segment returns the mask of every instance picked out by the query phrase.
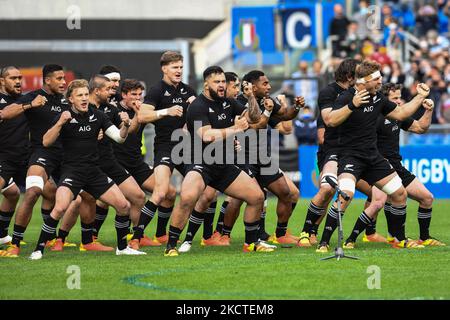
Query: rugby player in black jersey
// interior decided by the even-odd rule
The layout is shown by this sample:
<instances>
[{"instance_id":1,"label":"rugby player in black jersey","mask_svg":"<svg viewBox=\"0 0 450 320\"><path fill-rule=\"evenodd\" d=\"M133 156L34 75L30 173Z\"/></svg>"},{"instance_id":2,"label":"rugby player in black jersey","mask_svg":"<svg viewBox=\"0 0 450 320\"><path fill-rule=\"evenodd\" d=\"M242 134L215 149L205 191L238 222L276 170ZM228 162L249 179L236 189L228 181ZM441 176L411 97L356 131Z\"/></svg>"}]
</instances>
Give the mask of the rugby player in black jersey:
<instances>
[{"instance_id":1,"label":"rugby player in black jersey","mask_svg":"<svg viewBox=\"0 0 450 320\"><path fill-rule=\"evenodd\" d=\"M9 244L12 239L8 234L9 225L12 218L18 201L20 196L20 192L18 185L24 186L29 154L29 129L27 121L23 114L11 120L4 120L2 116L2 110L9 105L16 102L22 94L22 74L15 66L7 66L0 69L0 136L2 137L0 141L0 192L4 197L0 206L0 245ZM0 257L17 257L17 255L12 254L4 250L0 250Z\"/></svg>"},{"instance_id":2,"label":"rugby player in black jersey","mask_svg":"<svg viewBox=\"0 0 450 320\"><path fill-rule=\"evenodd\" d=\"M288 221L297 202L299 194L297 187L290 180L289 182L279 168L271 168L271 162L263 164L257 156L256 163L252 163L247 160L251 158L251 154L258 154L260 148L267 148L267 154L270 155L270 142L265 146L260 144L261 142L259 138L254 144L250 140L250 145L245 144L244 148L246 160L246 166L254 176L262 188L266 188L278 197L277 211L278 221L276 230L274 236L271 237L271 241L278 244L295 244L299 239L287 233L287 227ZM254 70L243 76L243 82L252 84L252 91L260 110L264 116L268 118L267 122L272 128L284 130L282 121L294 119L304 104L304 99L296 96L294 108L289 108L283 99L282 106L269 96L271 88L268 78L262 71ZM225 211L224 228L223 232L225 236L229 235L236 218L239 213L239 209L241 202L234 200L229 202ZM246 104L247 100L243 95L239 95L238 99L242 104ZM264 173L269 167L272 172L268 173ZM261 225L259 229L264 229Z\"/></svg>"},{"instance_id":3,"label":"rugby player in black jersey","mask_svg":"<svg viewBox=\"0 0 450 320\"><path fill-rule=\"evenodd\" d=\"M43 195L42 215L44 220L48 218L53 206L56 187L48 180L51 176L58 181L59 171L62 158L62 149L59 141L50 148L45 148L42 144L42 137L51 126L55 116L68 109L67 101L62 94L65 89L65 76L62 66L52 64L43 66L43 87L22 97L15 103L4 109L3 115L5 119L11 119L24 114L28 122L30 130L30 138L32 149L32 153L28 163L28 168L26 180L26 190L23 201L16 212L13 236L10 246L7 250L13 254L19 255L20 249L20 242L31 218L33 208L39 196ZM77 219L77 212L81 199L77 198L71 206L64 218L70 220L70 225Z\"/></svg>"},{"instance_id":4,"label":"rugby player in black jersey","mask_svg":"<svg viewBox=\"0 0 450 320\"><path fill-rule=\"evenodd\" d=\"M263 194L257 183L249 176L235 165L227 163L226 158L232 158L234 163L234 137L248 128L248 121L255 123L260 120L260 112L255 108L246 109L241 105L225 97L226 80L223 70L217 66L207 67L203 74L204 83L203 92L188 108L186 121L191 140L190 149L190 163L187 167L187 172L181 187L180 201L173 211L169 232L169 239L164 256L178 256L176 244L194 206L207 186L247 202L244 216L245 234L244 252L260 251L269 252L274 251L258 241L258 231L259 217L263 203Z\"/></svg>"},{"instance_id":5,"label":"rugby player in black jersey","mask_svg":"<svg viewBox=\"0 0 450 320\"><path fill-rule=\"evenodd\" d=\"M145 163L141 152L142 142L142 136L145 125L138 122L138 116L137 114L142 106L141 97L142 99L143 86L139 81L132 79L125 79L122 84L121 89L122 100L119 104L119 111L127 112L132 121L132 125L127 139L124 144L113 143L113 147L115 155L118 161L134 178L144 191L153 192L155 183L155 178L152 167ZM134 231L133 240L142 238L146 227L155 213L154 207L149 199L142 209L139 220L145 219L145 223L139 221ZM172 210L176 195L176 191L173 185L169 184L169 189L167 195L162 201L158 209L161 211L163 216L169 216ZM167 242L167 235L165 234L158 238L154 237L153 242L156 245ZM136 240L132 242L136 245Z\"/></svg>"},{"instance_id":6,"label":"rugby player in black jersey","mask_svg":"<svg viewBox=\"0 0 450 320\"><path fill-rule=\"evenodd\" d=\"M154 172L155 186L151 198L147 203L148 215L141 215L141 220L138 224L146 227L157 210L158 210L158 220L155 238L162 243L167 243L167 225L173 208L164 206L162 201L167 201L166 199L169 193L170 183L170 179L174 169L177 169L183 176L185 172L183 164L175 164L172 158L172 148L180 142L171 139L172 133L183 128L186 122L186 112L189 104L194 100L196 95L194 90L188 85L182 82L183 68L183 57L180 53L172 51L165 51L160 58L160 64L163 75L163 79L150 88L138 113L138 119L140 123L144 125L150 122L154 124L155 128L154 151ZM139 230L133 237L139 239L144 230Z\"/></svg>"},{"instance_id":7,"label":"rugby player in black jersey","mask_svg":"<svg viewBox=\"0 0 450 320\"><path fill-rule=\"evenodd\" d=\"M122 100L122 95L121 97L120 90L121 72L117 67L110 65L105 65L100 68L99 74L102 75L106 76L111 82L111 90L108 102L112 105L116 107L118 107L119 102Z\"/></svg>"},{"instance_id":8,"label":"rugby player in black jersey","mask_svg":"<svg viewBox=\"0 0 450 320\"><path fill-rule=\"evenodd\" d=\"M406 217L406 192L401 180L389 162L378 153L376 142L376 127L377 117L381 114L395 120L404 120L410 116L421 106L423 101L429 93L429 89L424 83L417 86L418 94L414 99L401 108L377 91L381 88L382 78L379 64L371 61L365 61L356 67L355 75L357 80L355 86L342 93L333 105L333 111L329 112L327 124L333 127L340 126L339 133L339 145L338 176L340 188L350 196L350 201L341 200L344 212L354 195L356 182L361 178L370 184L378 187L392 198L392 211L396 213L393 222L393 232L398 241L398 247L416 248L420 246L415 242L406 240L404 224ZM332 215L329 210L324 230L317 252L328 252L330 238L337 225L337 215ZM358 222L361 226L369 224L372 220L363 210Z\"/></svg>"},{"instance_id":9,"label":"rugby player in black jersey","mask_svg":"<svg viewBox=\"0 0 450 320\"><path fill-rule=\"evenodd\" d=\"M56 194L55 206L48 219L44 222L35 251L31 254L30 260L41 260L46 241L50 238L60 219L68 208L74 198L79 194L82 189L97 198L114 207L116 211L115 224L117 235L116 255L140 255L145 253L133 249L127 246L126 236L128 232L129 224L128 218L130 205L118 187L98 166L98 153L97 146L100 129L106 135L118 143L123 143L126 139L131 122L126 112L120 114L122 124L120 129L113 125L107 116L102 112L89 106L89 87L87 80L74 80L68 86L66 96L70 104L70 109L63 112L54 119L54 124L43 136L43 146L48 147L57 141L59 136L64 152L61 176Z\"/></svg>"},{"instance_id":10,"label":"rugby player in black jersey","mask_svg":"<svg viewBox=\"0 0 450 320\"><path fill-rule=\"evenodd\" d=\"M355 84L355 71L358 61L354 59L345 59L338 67L335 73L335 81L329 84L319 92L318 101L319 113L317 121L318 133L318 141L317 162L320 174L319 183L319 189L315 196L311 199L298 245L303 247L307 247L317 243L316 236L318 227L326 211L327 207L334 195L335 191L328 183L325 179L328 175L337 179L338 143L338 128L329 127L323 122L323 117L327 117L332 110L332 106L339 94Z\"/></svg>"},{"instance_id":11,"label":"rugby player in black jersey","mask_svg":"<svg viewBox=\"0 0 450 320\"><path fill-rule=\"evenodd\" d=\"M419 202L418 218L420 233L418 243L425 246L445 246L444 243L430 236L429 228L431 220L431 216L433 200L433 195L414 175L403 166L401 162L402 158L399 147L399 139L400 129L411 132L421 134L425 133L428 129L431 123L434 104L433 100L429 99L425 99L422 104L424 111L420 119L416 120L410 117L403 121L391 120L387 119L380 115L377 120L377 147L381 155L388 160L402 180L402 183L408 193L408 197ZM388 83L381 88L381 93L400 107L404 104L401 98L401 85ZM388 232L391 233L392 217L390 210L391 204L388 196L374 186L374 191L383 202L387 202L384 205L388 228ZM352 232L351 236L346 240L345 248L353 248L358 234L362 231L355 228ZM390 234L387 241L395 245L395 239ZM358 227L357 223L354 227Z\"/></svg>"}]
</instances>

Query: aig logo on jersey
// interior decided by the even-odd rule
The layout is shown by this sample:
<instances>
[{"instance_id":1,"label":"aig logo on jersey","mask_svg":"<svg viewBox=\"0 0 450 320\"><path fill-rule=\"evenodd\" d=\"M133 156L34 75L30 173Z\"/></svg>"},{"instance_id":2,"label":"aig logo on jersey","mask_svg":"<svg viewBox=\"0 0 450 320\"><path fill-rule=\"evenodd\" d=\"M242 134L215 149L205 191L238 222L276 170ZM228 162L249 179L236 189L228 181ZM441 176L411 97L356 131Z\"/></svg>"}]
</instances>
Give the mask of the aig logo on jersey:
<instances>
[{"instance_id":1,"label":"aig logo on jersey","mask_svg":"<svg viewBox=\"0 0 450 320\"><path fill-rule=\"evenodd\" d=\"M183 103L183 101L181 97L177 97L179 98L174 98L172 102L173 103Z\"/></svg>"},{"instance_id":2,"label":"aig logo on jersey","mask_svg":"<svg viewBox=\"0 0 450 320\"><path fill-rule=\"evenodd\" d=\"M221 113L223 114L218 115L218 120L225 120L226 118L226 114L225 113Z\"/></svg>"},{"instance_id":3,"label":"aig logo on jersey","mask_svg":"<svg viewBox=\"0 0 450 320\"><path fill-rule=\"evenodd\" d=\"M62 111L61 107L59 106L52 106L51 109L51 111L53 111L61 113Z\"/></svg>"},{"instance_id":4,"label":"aig logo on jersey","mask_svg":"<svg viewBox=\"0 0 450 320\"><path fill-rule=\"evenodd\" d=\"M364 108L364 112L373 112L374 106L372 105L373 106L369 106Z\"/></svg>"},{"instance_id":5,"label":"aig logo on jersey","mask_svg":"<svg viewBox=\"0 0 450 320\"><path fill-rule=\"evenodd\" d=\"M84 126L80 126L79 131L80 132L87 132L91 131L91 127L90 125L86 125Z\"/></svg>"}]
</instances>

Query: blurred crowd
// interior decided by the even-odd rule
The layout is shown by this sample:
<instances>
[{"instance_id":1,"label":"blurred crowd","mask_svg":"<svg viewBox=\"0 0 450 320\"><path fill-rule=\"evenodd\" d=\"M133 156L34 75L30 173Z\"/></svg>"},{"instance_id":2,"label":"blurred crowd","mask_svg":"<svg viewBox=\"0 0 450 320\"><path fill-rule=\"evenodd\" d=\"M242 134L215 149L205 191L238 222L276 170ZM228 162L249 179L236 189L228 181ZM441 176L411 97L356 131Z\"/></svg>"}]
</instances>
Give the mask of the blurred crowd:
<instances>
[{"instance_id":1,"label":"blurred crowd","mask_svg":"<svg viewBox=\"0 0 450 320\"><path fill-rule=\"evenodd\" d=\"M347 18L344 8L337 3L334 7L334 17L329 26L329 31L332 41L329 42L332 57L329 65L323 67L322 60L317 60L312 63L307 61L299 61L297 70L292 75L292 79L284 82L281 91L288 96L303 94L315 117L319 113L316 109L318 92L329 82L333 81L334 68L345 58L352 57L360 60L369 59L377 61L382 65L383 81L403 85L402 98L406 101L410 100L416 93L415 88L418 82L426 82L431 88L430 98L435 101L435 106L432 123L437 124L450 123L450 0L421 0L417 1L405 0L377 1L378 6L374 5L376 1L360 0L354 3L353 14ZM300 118L297 125L303 125Z\"/></svg>"}]
</instances>

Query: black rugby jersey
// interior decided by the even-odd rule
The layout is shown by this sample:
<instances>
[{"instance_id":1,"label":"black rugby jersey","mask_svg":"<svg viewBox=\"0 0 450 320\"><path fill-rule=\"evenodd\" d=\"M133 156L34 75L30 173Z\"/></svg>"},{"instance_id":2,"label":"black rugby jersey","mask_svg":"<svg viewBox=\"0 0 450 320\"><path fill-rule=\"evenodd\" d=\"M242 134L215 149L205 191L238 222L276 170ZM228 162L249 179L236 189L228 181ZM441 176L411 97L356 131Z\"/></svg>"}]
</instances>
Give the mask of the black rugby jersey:
<instances>
[{"instance_id":1,"label":"black rugby jersey","mask_svg":"<svg viewBox=\"0 0 450 320\"><path fill-rule=\"evenodd\" d=\"M202 94L200 94L189 107L187 111L187 120L186 118L187 127L191 137L191 160L195 161L195 140L202 139L197 134L196 129L205 126L210 125L212 129L221 129L228 128L233 126L235 117L241 115L246 108L235 100L226 98L218 101L214 101L207 98ZM213 143L218 145L223 151L225 156L226 149L225 144L225 140L221 140ZM209 144L201 141L202 149L202 153ZM233 150L228 150L234 154L234 147ZM228 137L230 140L232 137Z\"/></svg>"},{"instance_id":2,"label":"black rugby jersey","mask_svg":"<svg viewBox=\"0 0 450 320\"><path fill-rule=\"evenodd\" d=\"M187 100L191 97L196 95L194 90L188 85L181 82L176 88L162 80L150 89L149 92L144 99L144 103L153 105L156 111L169 108L173 106L178 105L183 108L183 116L180 117L166 116L154 122L156 136L154 142L155 149L171 147L179 142L177 141L171 141L171 135L174 130L183 128L186 122L186 114L188 106Z\"/></svg>"},{"instance_id":3,"label":"black rugby jersey","mask_svg":"<svg viewBox=\"0 0 450 320\"><path fill-rule=\"evenodd\" d=\"M107 116L102 112L95 108L89 107L87 112L83 113L79 113L70 108L69 111L71 113L72 119L66 122L61 128L60 135L62 146L64 151L63 166L67 167L80 168L97 166L99 158L97 144L98 146L98 135L101 129L104 132L113 125ZM54 119L54 125L59 120L60 115Z\"/></svg>"},{"instance_id":4,"label":"black rugby jersey","mask_svg":"<svg viewBox=\"0 0 450 320\"><path fill-rule=\"evenodd\" d=\"M324 148L328 149L331 147L337 147L338 143L338 127L327 127L323 121L322 115L321 113L323 109L332 108L334 103L338 97L345 89L341 87L335 82L329 84L319 92L318 101L319 113L317 121L317 127L320 128L322 127L325 128L324 141L323 146L319 144L319 149Z\"/></svg>"},{"instance_id":5,"label":"black rugby jersey","mask_svg":"<svg viewBox=\"0 0 450 320\"><path fill-rule=\"evenodd\" d=\"M15 160L22 160L27 158L29 154L30 143L29 140L29 127L25 115L22 114L12 119L0 122L0 158L3 158ZM20 99L20 96L13 96L1 93L0 94L0 110L1 110Z\"/></svg>"},{"instance_id":6,"label":"black rugby jersey","mask_svg":"<svg viewBox=\"0 0 450 320\"><path fill-rule=\"evenodd\" d=\"M378 91L375 96L370 96L368 103L362 105L354 110L350 115L339 127L339 133L338 144L341 150L354 152L362 156L371 156L373 152L377 152L377 135L376 128L378 116L381 114L385 116L391 112L397 107L396 104L390 101ZM353 87L341 93L333 106L333 109L339 109L347 105L353 98L356 92Z\"/></svg>"},{"instance_id":7,"label":"black rugby jersey","mask_svg":"<svg viewBox=\"0 0 450 320\"><path fill-rule=\"evenodd\" d=\"M119 162L128 164L132 165L142 161L143 158L141 150L142 144L142 134L146 124L139 124L137 129L134 133L129 133L126 141L122 144L117 143L113 141L112 143L115 156ZM130 109L126 109L119 103L118 112L124 112L128 113L129 118L132 119L135 117L135 112Z\"/></svg>"},{"instance_id":8,"label":"black rugby jersey","mask_svg":"<svg viewBox=\"0 0 450 320\"><path fill-rule=\"evenodd\" d=\"M100 161L106 161L110 160L115 159L113 148L112 140L107 136L103 132L103 138L98 141L98 149L99 153ZM115 126L119 128L122 122L119 113L118 108L108 103L103 103L97 108L95 105L91 104L90 105L91 108L95 108L100 111L104 113Z\"/></svg>"},{"instance_id":9,"label":"black rugby jersey","mask_svg":"<svg viewBox=\"0 0 450 320\"><path fill-rule=\"evenodd\" d=\"M19 103L29 104L39 95L46 97L47 101L45 105L40 107L32 108L26 110L25 113L30 129L30 139L33 148L43 148L42 139L44 135L53 125L54 119L64 111L69 110L69 104L62 94L49 94L42 89L40 89L29 93L21 98ZM50 148L61 152L61 144L58 138L57 140Z\"/></svg>"},{"instance_id":10,"label":"black rugby jersey","mask_svg":"<svg viewBox=\"0 0 450 320\"><path fill-rule=\"evenodd\" d=\"M410 117L403 121L391 120L384 117L380 115L377 121L377 146L379 151L382 156L389 160L397 160L401 161L402 158L399 151L399 140L400 128L406 131L410 128L414 121L414 119Z\"/></svg>"}]
</instances>

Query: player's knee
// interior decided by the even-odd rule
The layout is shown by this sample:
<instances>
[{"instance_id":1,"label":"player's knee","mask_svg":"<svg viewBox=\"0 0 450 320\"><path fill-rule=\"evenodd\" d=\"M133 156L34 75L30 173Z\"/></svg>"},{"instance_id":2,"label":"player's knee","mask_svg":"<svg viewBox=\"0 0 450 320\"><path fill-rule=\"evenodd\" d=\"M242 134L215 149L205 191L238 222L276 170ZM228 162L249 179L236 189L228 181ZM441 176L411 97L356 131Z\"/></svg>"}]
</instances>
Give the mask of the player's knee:
<instances>
[{"instance_id":1,"label":"player's knee","mask_svg":"<svg viewBox=\"0 0 450 320\"><path fill-rule=\"evenodd\" d=\"M156 204L158 205L162 203L166 198L166 195L168 199L169 198L167 193L163 191L157 191L152 194L152 201Z\"/></svg>"},{"instance_id":2,"label":"player's knee","mask_svg":"<svg viewBox=\"0 0 450 320\"><path fill-rule=\"evenodd\" d=\"M146 198L145 199L145 194L142 190L138 190L134 196L134 202L139 206L144 206Z\"/></svg>"},{"instance_id":3,"label":"player's knee","mask_svg":"<svg viewBox=\"0 0 450 320\"><path fill-rule=\"evenodd\" d=\"M127 215L129 212L130 208L130 204L125 198L123 199L118 201L118 202L116 205L116 209L118 213L118 214L123 215Z\"/></svg>"},{"instance_id":4,"label":"player's knee","mask_svg":"<svg viewBox=\"0 0 450 320\"><path fill-rule=\"evenodd\" d=\"M173 203L175 201L176 197L176 190L174 186L170 185L169 188L169 189L166 195L166 200L167 200Z\"/></svg>"},{"instance_id":5,"label":"player's knee","mask_svg":"<svg viewBox=\"0 0 450 320\"><path fill-rule=\"evenodd\" d=\"M15 188L12 187L12 188L7 189L3 194L5 198L7 198L9 201L17 203L20 197L20 191L17 187Z\"/></svg>"},{"instance_id":6,"label":"player's knee","mask_svg":"<svg viewBox=\"0 0 450 320\"><path fill-rule=\"evenodd\" d=\"M426 208L431 208L433 204L434 198L433 194L431 192L427 192L424 196L420 201L420 206Z\"/></svg>"},{"instance_id":7,"label":"player's knee","mask_svg":"<svg viewBox=\"0 0 450 320\"><path fill-rule=\"evenodd\" d=\"M335 192L335 190L330 184L326 183L322 183L320 186L320 190L319 191L322 196L323 199L328 199L333 197Z\"/></svg>"},{"instance_id":8,"label":"player's knee","mask_svg":"<svg viewBox=\"0 0 450 320\"><path fill-rule=\"evenodd\" d=\"M52 211L51 214L51 216L55 219L59 220L65 213L67 209L67 207L60 204L55 204L55 206Z\"/></svg>"},{"instance_id":9,"label":"player's knee","mask_svg":"<svg viewBox=\"0 0 450 320\"><path fill-rule=\"evenodd\" d=\"M256 191L258 192L252 192L251 194L246 201L248 205L252 205L254 206L258 205L262 207L265 199L264 194L261 190Z\"/></svg>"},{"instance_id":10,"label":"player's knee","mask_svg":"<svg viewBox=\"0 0 450 320\"><path fill-rule=\"evenodd\" d=\"M376 199L371 201L370 206L371 206L375 209L374 210L378 211L382 209L383 207L384 209L384 201L380 200L376 200Z\"/></svg>"},{"instance_id":11,"label":"player's knee","mask_svg":"<svg viewBox=\"0 0 450 320\"><path fill-rule=\"evenodd\" d=\"M407 197L407 192L405 188L404 187L400 187L400 188L390 195L393 202L398 203L406 203Z\"/></svg>"},{"instance_id":12,"label":"player's knee","mask_svg":"<svg viewBox=\"0 0 450 320\"><path fill-rule=\"evenodd\" d=\"M295 188L291 188L290 193L290 200L292 203L296 203L298 200L300 196L300 193L298 188L294 187Z\"/></svg>"},{"instance_id":13,"label":"player's knee","mask_svg":"<svg viewBox=\"0 0 450 320\"><path fill-rule=\"evenodd\" d=\"M41 189L37 187L32 187L28 189L27 189L25 193L24 201L30 203L34 204L42 193L42 189Z\"/></svg>"}]
</instances>

